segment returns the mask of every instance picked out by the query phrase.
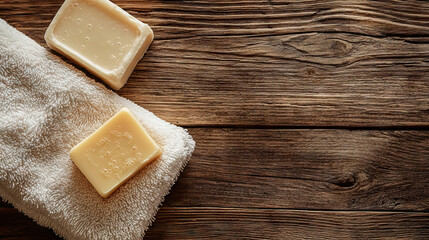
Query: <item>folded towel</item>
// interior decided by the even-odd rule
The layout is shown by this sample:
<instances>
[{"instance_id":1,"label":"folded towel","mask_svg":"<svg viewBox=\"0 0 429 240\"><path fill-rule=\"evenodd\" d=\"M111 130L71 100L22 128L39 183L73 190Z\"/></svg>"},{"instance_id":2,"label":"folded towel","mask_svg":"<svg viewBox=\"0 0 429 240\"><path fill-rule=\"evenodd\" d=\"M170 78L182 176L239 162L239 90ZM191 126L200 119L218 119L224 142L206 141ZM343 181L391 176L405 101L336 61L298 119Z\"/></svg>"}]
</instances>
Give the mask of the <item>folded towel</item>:
<instances>
[{"instance_id":1,"label":"folded towel","mask_svg":"<svg viewBox=\"0 0 429 240\"><path fill-rule=\"evenodd\" d=\"M143 108L107 89L49 52L35 42L0 19L0 196L41 225L53 229L55 233L67 239L140 239L153 220L159 206L189 159L194 149L195 143L191 137L184 129L165 122ZM163 150L163 155L143 169L106 200L101 197L69 158L70 149L93 132L123 107L129 108Z\"/></svg>"}]
</instances>

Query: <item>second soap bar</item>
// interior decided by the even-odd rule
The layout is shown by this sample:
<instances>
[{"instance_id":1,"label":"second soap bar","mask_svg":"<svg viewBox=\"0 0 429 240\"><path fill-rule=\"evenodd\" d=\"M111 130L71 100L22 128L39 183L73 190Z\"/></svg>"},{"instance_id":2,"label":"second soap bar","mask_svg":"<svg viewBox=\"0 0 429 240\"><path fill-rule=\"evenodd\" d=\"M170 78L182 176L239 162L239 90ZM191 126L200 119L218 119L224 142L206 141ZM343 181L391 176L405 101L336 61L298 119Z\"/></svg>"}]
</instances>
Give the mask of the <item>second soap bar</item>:
<instances>
[{"instance_id":1,"label":"second soap bar","mask_svg":"<svg viewBox=\"0 0 429 240\"><path fill-rule=\"evenodd\" d=\"M151 29L148 25L141 22L108 0L66 0L52 21L45 34L45 39L49 47L65 55L84 67L95 75L99 77L111 87L116 90L120 89L127 81L137 63L143 56L153 39L153 33Z\"/></svg>"}]
</instances>

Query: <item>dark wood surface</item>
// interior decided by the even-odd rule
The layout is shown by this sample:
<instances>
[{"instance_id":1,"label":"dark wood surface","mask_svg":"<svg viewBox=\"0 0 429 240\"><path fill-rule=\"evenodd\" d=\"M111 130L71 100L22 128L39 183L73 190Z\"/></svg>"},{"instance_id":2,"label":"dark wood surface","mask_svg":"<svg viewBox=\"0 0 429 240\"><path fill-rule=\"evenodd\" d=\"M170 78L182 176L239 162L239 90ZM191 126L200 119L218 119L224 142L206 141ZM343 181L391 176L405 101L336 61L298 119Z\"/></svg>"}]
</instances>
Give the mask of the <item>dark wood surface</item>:
<instances>
[{"instance_id":1,"label":"dark wood surface","mask_svg":"<svg viewBox=\"0 0 429 240\"><path fill-rule=\"evenodd\" d=\"M112 1L151 26L155 33L155 40L127 83L118 93L134 101L164 119L188 129L198 144L195 153L161 208L156 220L146 235L146 239L330 239L334 238L351 239L381 238L386 239L429 239L429 2L412 0L402 1L255 1L149 1ZM0 1L0 17L44 46L43 33L63 1ZM57 239L52 231L39 226L6 203L0 203L0 238L17 239Z\"/></svg>"}]
</instances>

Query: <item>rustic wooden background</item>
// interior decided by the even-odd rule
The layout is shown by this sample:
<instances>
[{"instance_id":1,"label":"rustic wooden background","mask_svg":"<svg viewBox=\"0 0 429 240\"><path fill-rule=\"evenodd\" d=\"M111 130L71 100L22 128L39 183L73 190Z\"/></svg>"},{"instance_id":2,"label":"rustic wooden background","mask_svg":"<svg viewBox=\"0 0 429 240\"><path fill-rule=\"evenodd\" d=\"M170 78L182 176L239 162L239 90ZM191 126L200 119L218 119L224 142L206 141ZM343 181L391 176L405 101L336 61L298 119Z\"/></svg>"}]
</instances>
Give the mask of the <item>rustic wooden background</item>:
<instances>
[{"instance_id":1,"label":"rustic wooden background","mask_svg":"<svg viewBox=\"0 0 429 240\"><path fill-rule=\"evenodd\" d=\"M147 239L249 239L354 238L429 239L429 1L406 0L402 1L269 0L169 1L154 0L138 1L114 0L120 7L153 27L156 38L143 60L139 64L125 87L118 92L166 120L189 129L197 144L195 154L164 203L153 225L147 233ZM61 4L61 0L40 1L8 0L0 2L0 17L44 46L43 34ZM0 237L11 239L58 238L48 229L42 228L6 203L0 203Z\"/></svg>"}]
</instances>

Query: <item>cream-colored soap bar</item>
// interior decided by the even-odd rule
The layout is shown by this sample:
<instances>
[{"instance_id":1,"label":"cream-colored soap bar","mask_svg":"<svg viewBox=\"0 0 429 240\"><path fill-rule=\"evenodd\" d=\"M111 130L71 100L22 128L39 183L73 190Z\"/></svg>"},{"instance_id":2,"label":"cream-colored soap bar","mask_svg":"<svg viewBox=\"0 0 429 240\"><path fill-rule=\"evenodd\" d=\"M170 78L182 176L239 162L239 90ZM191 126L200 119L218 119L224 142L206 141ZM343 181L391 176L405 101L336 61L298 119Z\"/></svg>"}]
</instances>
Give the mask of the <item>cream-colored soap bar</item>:
<instances>
[{"instance_id":1,"label":"cream-colored soap bar","mask_svg":"<svg viewBox=\"0 0 429 240\"><path fill-rule=\"evenodd\" d=\"M70 153L71 159L102 197L107 197L111 194L128 179L153 160L160 156L162 152L160 148L148 134L131 112L128 109L124 108L109 120L91 135L73 148Z\"/></svg>"},{"instance_id":2,"label":"cream-colored soap bar","mask_svg":"<svg viewBox=\"0 0 429 240\"><path fill-rule=\"evenodd\" d=\"M111 87L116 90L120 89L127 81L138 61L143 57L154 37L151 29L148 25L141 22L108 0L65 0L65 1L49 26L45 34L45 40L49 47L61 53L84 67L95 75L99 77Z\"/></svg>"}]
</instances>

